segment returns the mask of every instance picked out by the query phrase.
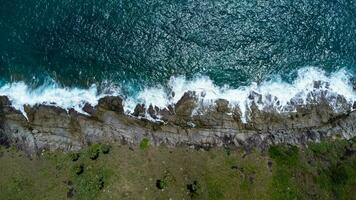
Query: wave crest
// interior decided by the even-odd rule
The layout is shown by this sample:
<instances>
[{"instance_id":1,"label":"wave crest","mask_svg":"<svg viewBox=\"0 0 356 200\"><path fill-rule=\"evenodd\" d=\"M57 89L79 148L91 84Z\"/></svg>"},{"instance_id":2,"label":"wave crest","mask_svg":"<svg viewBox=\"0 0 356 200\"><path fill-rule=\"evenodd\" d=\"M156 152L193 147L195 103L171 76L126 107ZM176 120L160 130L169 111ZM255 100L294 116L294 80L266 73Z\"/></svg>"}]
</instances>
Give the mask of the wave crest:
<instances>
[{"instance_id":1,"label":"wave crest","mask_svg":"<svg viewBox=\"0 0 356 200\"><path fill-rule=\"evenodd\" d=\"M291 102L298 102L298 104L306 104L312 101L317 101L319 95L311 96L311 92L318 93L322 93L328 97L330 105L337 108L337 96L342 95L352 106L352 102L356 100L356 95L351 82L351 75L345 70L340 70L331 74L326 74L326 72L318 68L312 67L307 67L299 70L295 79L291 83L287 83L277 76L268 81L265 81L259 84L255 83L237 88L232 88L227 85L220 87L214 84L212 80L208 77L204 76L197 77L192 80L188 80L184 77L172 77L166 86L161 86L146 88L133 96L125 98L124 103L125 112L129 114L133 112L137 104L153 105L162 109L174 104L188 91L195 91L198 96L199 101L203 104L210 104L214 102L218 99L224 99L228 100L231 106L238 106L242 114L243 121L246 121L246 114L253 101L261 110L267 107L272 107L279 111L289 110L288 109ZM122 95L119 88L110 89L110 93L99 93L95 85L87 89L71 88L66 88L60 87L56 84L44 85L35 89L31 89L23 82L7 83L0 88L0 95L5 95L9 97L14 107L24 113L23 105L47 104L54 105L67 109L73 108L79 112L83 112L82 109L86 102L96 106L99 99L106 95Z\"/></svg>"}]
</instances>

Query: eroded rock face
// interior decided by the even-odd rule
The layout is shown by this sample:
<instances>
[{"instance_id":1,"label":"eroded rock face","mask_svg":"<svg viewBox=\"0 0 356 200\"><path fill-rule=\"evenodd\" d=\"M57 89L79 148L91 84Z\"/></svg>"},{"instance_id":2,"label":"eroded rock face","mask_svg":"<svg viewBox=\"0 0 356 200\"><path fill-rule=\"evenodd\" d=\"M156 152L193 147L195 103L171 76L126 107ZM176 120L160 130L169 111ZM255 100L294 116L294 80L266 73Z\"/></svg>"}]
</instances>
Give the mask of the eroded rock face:
<instances>
[{"instance_id":1,"label":"eroded rock face","mask_svg":"<svg viewBox=\"0 0 356 200\"><path fill-rule=\"evenodd\" d=\"M319 103L304 105L296 103L292 105L297 111L279 113L271 108L258 109L257 104L260 100L259 94L252 94L253 100L248 115L249 119L247 123L241 123L241 111L236 107L231 107L228 101L220 99L209 105L200 105L195 93L187 92L176 104L163 109L151 106L146 110L145 105L137 105L132 117L123 113L122 99L118 97L106 97L99 100L98 106L84 105L84 111L90 115L81 114L72 109L68 111L58 107L45 105L25 106L27 119L18 111L11 106L11 102L5 97L0 97L0 143L16 145L30 154L35 154L42 149L73 151L78 150L84 146L96 142L111 142L118 141L128 143L137 144L144 138L148 138L152 144L157 145L163 144L172 146L181 145L204 147L222 146L227 145L242 146L246 148L266 148L272 144L284 143L293 144L306 144L310 141L319 141L325 138L338 136L347 139L356 136L356 112L351 111L351 106L342 97L333 97L329 99L328 95L322 94L311 97L312 100L319 97ZM148 115L153 118L159 117L164 122L152 122L144 118ZM339 106L337 112L330 104L330 99ZM135 118L139 116L143 118Z\"/></svg>"},{"instance_id":2,"label":"eroded rock face","mask_svg":"<svg viewBox=\"0 0 356 200\"><path fill-rule=\"evenodd\" d=\"M133 116L140 117L144 117L145 115L145 110L146 112L145 107L145 105L143 104L137 104L134 110Z\"/></svg>"},{"instance_id":3,"label":"eroded rock face","mask_svg":"<svg viewBox=\"0 0 356 200\"><path fill-rule=\"evenodd\" d=\"M186 92L176 104L175 107L175 114L181 117L186 118L190 117L191 116L194 109L196 108L197 104L197 98L195 93L193 92Z\"/></svg>"},{"instance_id":4,"label":"eroded rock face","mask_svg":"<svg viewBox=\"0 0 356 200\"><path fill-rule=\"evenodd\" d=\"M100 109L113 111L122 114L124 112L123 105L123 101L121 97L115 96L107 96L100 99L97 106L96 105L97 110L98 108Z\"/></svg>"}]
</instances>

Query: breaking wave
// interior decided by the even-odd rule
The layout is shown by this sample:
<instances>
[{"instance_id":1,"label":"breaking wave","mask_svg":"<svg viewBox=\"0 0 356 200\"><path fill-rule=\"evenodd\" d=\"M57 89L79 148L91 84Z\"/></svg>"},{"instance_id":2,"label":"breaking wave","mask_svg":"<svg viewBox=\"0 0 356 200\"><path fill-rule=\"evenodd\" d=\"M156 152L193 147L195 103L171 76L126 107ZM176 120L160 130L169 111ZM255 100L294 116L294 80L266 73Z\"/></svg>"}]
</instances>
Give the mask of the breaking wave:
<instances>
[{"instance_id":1,"label":"breaking wave","mask_svg":"<svg viewBox=\"0 0 356 200\"><path fill-rule=\"evenodd\" d=\"M259 108L263 109L266 105L275 107L278 111L283 111L290 101L297 98L300 103L307 103L309 93L316 90L321 91L327 91L328 96L335 96L342 95L352 106L352 102L356 100L356 95L351 82L352 75L343 69L330 74L316 67L306 67L299 70L292 82L287 82L276 76L259 84L255 83L237 88L233 88L227 85L221 86L217 86L209 77L201 76L189 80L184 77L172 77L166 86L161 85L154 87L150 87L136 92L136 94L126 97L117 86L110 89L110 93L106 92L99 92L97 85L92 85L89 89L71 88L63 88L54 83L45 85L32 89L22 82L7 83L0 87L0 95L5 95L9 97L12 103L15 108L24 112L24 104L32 105L39 104L55 105L66 109L73 108L78 111L83 113L82 109L86 102L96 106L99 99L107 95L119 95L124 97L124 108L126 113L131 114L138 103L156 106L160 108L164 108L177 102L183 95L186 91L195 91L201 103L206 104L210 104L219 99L224 99L228 100L231 106L238 106L242 113L246 112L252 101L256 102ZM258 100L256 96L251 96L251 93L257 94ZM332 105L336 102L329 102ZM244 121L246 116L243 114ZM317 87L315 83L319 83Z\"/></svg>"}]
</instances>

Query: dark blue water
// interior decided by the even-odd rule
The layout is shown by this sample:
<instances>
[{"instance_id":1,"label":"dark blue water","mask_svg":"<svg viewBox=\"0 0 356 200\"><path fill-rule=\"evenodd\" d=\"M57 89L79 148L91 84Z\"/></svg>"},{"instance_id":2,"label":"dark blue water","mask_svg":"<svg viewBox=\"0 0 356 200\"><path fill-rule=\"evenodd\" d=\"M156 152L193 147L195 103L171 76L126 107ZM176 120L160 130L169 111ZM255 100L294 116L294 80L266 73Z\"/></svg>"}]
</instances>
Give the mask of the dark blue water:
<instances>
[{"instance_id":1,"label":"dark blue water","mask_svg":"<svg viewBox=\"0 0 356 200\"><path fill-rule=\"evenodd\" d=\"M315 0L301 1L188 1L98 0L39 0L35 1L25 0L0 0L0 77L4 82L23 81L30 84L39 85L45 80L52 79L65 86L76 86L87 87L94 83L99 84L104 80L118 84L131 83L137 86L163 84L172 76L183 75L189 78L198 74L207 75L218 85L226 84L238 86L254 81L258 82L267 79L272 74L280 74L287 79L293 71L306 66L316 66L330 72L344 67L355 73L356 57L356 2L351 0L329 1Z\"/></svg>"}]
</instances>

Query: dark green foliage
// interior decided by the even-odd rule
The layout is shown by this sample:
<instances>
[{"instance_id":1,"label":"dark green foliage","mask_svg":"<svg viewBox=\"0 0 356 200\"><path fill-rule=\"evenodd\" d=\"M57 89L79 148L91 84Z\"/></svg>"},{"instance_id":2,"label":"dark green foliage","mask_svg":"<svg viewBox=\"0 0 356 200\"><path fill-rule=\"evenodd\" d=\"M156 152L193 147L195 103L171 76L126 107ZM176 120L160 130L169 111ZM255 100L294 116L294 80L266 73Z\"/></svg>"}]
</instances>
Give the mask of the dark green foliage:
<instances>
[{"instance_id":1,"label":"dark green foliage","mask_svg":"<svg viewBox=\"0 0 356 200\"><path fill-rule=\"evenodd\" d=\"M269 152L270 157L274 159L276 161L281 164L292 165L297 163L299 155L298 156L299 151L297 147L296 146L282 145L276 145L278 146L274 146L270 147Z\"/></svg>"},{"instance_id":2,"label":"dark green foliage","mask_svg":"<svg viewBox=\"0 0 356 200\"><path fill-rule=\"evenodd\" d=\"M95 145L91 145L88 150L88 154L90 159L92 160L96 160L99 156L99 151L100 153L99 149L100 145L98 144L93 144Z\"/></svg>"},{"instance_id":3,"label":"dark green foliage","mask_svg":"<svg viewBox=\"0 0 356 200\"><path fill-rule=\"evenodd\" d=\"M84 169L84 164L82 163L78 163L74 165L72 171L77 175L79 175L83 173Z\"/></svg>"},{"instance_id":4,"label":"dark green foliage","mask_svg":"<svg viewBox=\"0 0 356 200\"><path fill-rule=\"evenodd\" d=\"M143 138L141 141L139 147L140 145L140 149L144 150L148 148L149 146L149 140L147 138Z\"/></svg>"},{"instance_id":5,"label":"dark green foliage","mask_svg":"<svg viewBox=\"0 0 356 200\"><path fill-rule=\"evenodd\" d=\"M332 166L330 169L330 176L333 183L340 185L342 185L346 183L348 178L348 175L346 171L345 166L341 165L337 165L339 166Z\"/></svg>"},{"instance_id":6,"label":"dark green foliage","mask_svg":"<svg viewBox=\"0 0 356 200\"><path fill-rule=\"evenodd\" d=\"M78 153L70 153L69 156L72 161L76 161L80 158L80 154Z\"/></svg>"},{"instance_id":7,"label":"dark green foliage","mask_svg":"<svg viewBox=\"0 0 356 200\"><path fill-rule=\"evenodd\" d=\"M156 187L161 190L167 187L167 182L163 179L164 180L159 179L157 180L156 181Z\"/></svg>"},{"instance_id":8,"label":"dark green foliage","mask_svg":"<svg viewBox=\"0 0 356 200\"><path fill-rule=\"evenodd\" d=\"M100 148L101 148L101 152L104 154L108 154L110 152L111 146L107 144L102 144Z\"/></svg>"}]
</instances>

